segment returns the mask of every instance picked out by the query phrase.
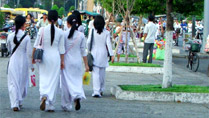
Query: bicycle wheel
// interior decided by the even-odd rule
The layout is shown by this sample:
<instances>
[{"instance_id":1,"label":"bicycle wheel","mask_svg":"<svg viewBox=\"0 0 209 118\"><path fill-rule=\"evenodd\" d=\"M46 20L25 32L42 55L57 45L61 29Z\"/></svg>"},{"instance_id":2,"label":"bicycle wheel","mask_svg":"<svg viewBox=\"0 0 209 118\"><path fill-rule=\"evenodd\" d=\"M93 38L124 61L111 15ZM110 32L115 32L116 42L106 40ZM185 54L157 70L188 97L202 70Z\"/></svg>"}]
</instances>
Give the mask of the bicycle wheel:
<instances>
[{"instance_id":1,"label":"bicycle wheel","mask_svg":"<svg viewBox=\"0 0 209 118\"><path fill-rule=\"evenodd\" d=\"M198 57L197 53L193 53L192 59L192 63L191 70L195 72L197 72L197 71L199 67L199 55Z\"/></svg>"}]
</instances>

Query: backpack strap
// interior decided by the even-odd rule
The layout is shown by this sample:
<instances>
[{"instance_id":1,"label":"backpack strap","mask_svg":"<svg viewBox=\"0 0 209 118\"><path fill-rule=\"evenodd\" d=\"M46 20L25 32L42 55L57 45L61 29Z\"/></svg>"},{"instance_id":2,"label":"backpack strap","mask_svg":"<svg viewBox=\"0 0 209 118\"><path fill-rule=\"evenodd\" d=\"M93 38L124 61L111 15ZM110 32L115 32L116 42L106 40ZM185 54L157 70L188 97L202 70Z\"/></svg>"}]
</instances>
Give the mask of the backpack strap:
<instances>
[{"instance_id":1,"label":"backpack strap","mask_svg":"<svg viewBox=\"0 0 209 118\"><path fill-rule=\"evenodd\" d=\"M10 55L13 55L17 48L18 48L22 41L25 37L27 34L28 33L25 33L20 40L18 44L16 44L12 51L12 54Z\"/></svg>"}]
</instances>

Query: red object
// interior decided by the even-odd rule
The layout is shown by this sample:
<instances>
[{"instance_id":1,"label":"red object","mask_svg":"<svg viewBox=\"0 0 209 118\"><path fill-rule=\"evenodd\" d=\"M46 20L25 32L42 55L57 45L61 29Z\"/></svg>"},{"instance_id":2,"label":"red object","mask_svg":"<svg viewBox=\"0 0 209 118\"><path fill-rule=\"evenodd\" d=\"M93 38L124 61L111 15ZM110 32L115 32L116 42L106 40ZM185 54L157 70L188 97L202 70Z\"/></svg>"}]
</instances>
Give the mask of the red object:
<instances>
[{"instance_id":1,"label":"red object","mask_svg":"<svg viewBox=\"0 0 209 118\"><path fill-rule=\"evenodd\" d=\"M173 39L177 39L176 33L173 33Z\"/></svg>"},{"instance_id":2,"label":"red object","mask_svg":"<svg viewBox=\"0 0 209 118\"><path fill-rule=\"evenodd\" d=\"M36 86L35 77L35 75L31 75L31 80L32 86Z\"/></svg>"}]
</instances>

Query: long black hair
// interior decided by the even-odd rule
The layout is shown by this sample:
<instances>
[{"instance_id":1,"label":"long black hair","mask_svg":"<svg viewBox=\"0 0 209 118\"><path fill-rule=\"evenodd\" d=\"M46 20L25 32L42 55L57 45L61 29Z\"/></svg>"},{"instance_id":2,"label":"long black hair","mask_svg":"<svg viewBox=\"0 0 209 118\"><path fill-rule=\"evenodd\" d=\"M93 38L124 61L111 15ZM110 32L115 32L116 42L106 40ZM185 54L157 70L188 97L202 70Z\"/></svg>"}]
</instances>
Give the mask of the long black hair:
<instances>
[{"instance_id":1,"label":"long black hair","mask_svg":"<svg viewBox=\"0 0 209 118\"><path fill-rule=\"evenodd\" d=\"M104 18L100 15L97 15L95 18L94 22L94 26L97 31L97 33L101 34L103 31L105 24Z\"/></svg>"},{"instance_id":2,"label":"long black hair","mask_svg":"<svg viewBox=\"0 0 209 118\"><path fill-rule=\"evenodd\" d=\"M72 14L76 16L78 25L78 28L81 24L82 26L81 16L79 11L75 10L74 10Z\"/></svg>"},{"instance_id":3,"label":"long black hair","mask_svg":"<svg viewBox=\"0 0 209 118\"><path fill-rule=\"evenodd\" d=\"M70 39L73 35L75 31L76 29L77 31L77 25L76 27L77 20L75 15L70 15L67 19L67 24L68 22L71 26L71 29L69 35L68 34L68 39Z\"/></svg>"},{"instance_id":4,"label":"long black hair","mask_svg":"<svg viewBox=\"0 0 209 118\"><path fill-rule=\"evenodd\" d=\"M26 21L24 17L20 15L18 15L15 19L15 25L16 29L15 30L15 34L13 42L16 44L20 43L17 41L17 39L16 35L17 35L19 29L21 29L21 28L24 24Z\"/></svg>"},{"instance_id":5,"label":"long black hair","mask_svg":"<svg viewBox=\"0 0 209 118\"><path fill-rule=\"evenodd\" d=\"M55 10L50 10L48 14L48 19L51 23L51 46L53 44L55 33L55 28L54 23L57 21L58 17L58 12Z\"/></svg>"}]
</instances>

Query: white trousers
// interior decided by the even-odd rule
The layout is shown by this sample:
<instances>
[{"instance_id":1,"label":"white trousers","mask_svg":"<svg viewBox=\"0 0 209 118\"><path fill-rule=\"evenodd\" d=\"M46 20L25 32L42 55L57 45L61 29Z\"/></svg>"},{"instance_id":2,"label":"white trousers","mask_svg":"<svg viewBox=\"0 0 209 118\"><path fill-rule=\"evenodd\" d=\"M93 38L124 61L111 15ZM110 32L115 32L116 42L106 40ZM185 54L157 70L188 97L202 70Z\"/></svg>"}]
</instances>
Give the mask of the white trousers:
<instances>
[{"instance_id":1,"label":"white trousers","mask_svg":"<svg viewBox=\"0 0 209 118\"><path fill-rule=\"evenodd\" d=\"M94 65L92 73L93 85L93 92L92 96L97 95L101 96L101 92L103 92L105 88L105 69L107 68L103 67L99 67L95 66Z\"/></svg>"}]
</instances>

